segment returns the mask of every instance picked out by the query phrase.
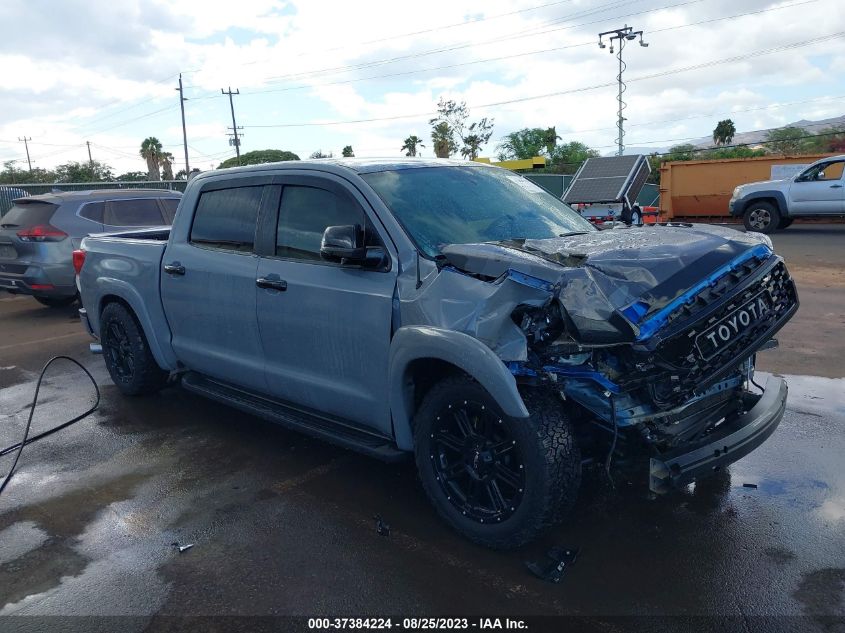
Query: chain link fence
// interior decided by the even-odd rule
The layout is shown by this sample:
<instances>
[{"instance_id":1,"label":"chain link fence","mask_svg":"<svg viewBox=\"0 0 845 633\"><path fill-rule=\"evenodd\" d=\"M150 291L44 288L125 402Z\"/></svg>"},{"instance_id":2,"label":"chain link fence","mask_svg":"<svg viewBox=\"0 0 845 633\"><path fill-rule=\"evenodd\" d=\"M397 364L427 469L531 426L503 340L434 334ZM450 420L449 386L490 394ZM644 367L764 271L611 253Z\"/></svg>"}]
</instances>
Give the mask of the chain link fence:
<instances>
[{"instance_id":1,"label":"chain link fence","mask_svg":"<svg viewBox=\"0 0 845 633\"><path fill-rule=\"evenodd\" d=\"M84 183L62 183L44 184L40 183L5 185L0 185L0 216L4 215L11 207L14 200L18 198L58 192L83 191L90 191L108 189L162 189L166 190L184 192L187 182L183 180L165 181L92 182Z\"/></svg>"}]
</instances>

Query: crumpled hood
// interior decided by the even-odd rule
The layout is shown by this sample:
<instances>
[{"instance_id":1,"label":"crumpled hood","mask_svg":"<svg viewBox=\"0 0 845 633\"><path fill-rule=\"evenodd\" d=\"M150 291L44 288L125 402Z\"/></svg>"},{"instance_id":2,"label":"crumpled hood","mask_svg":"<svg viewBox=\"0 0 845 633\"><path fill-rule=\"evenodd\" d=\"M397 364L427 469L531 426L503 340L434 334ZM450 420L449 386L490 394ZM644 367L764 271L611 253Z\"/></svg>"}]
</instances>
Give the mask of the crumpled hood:
<instances>
[{"instance_id":1,"label":"crumpled hood","mask_svg":"<svg viewBox=\"0 0 845 633\"><path fill-rule=\"evenodd\" d=\"M451 245L441 249L448 263L463 271L496 279L511 269L561 286L558 299L577 330L578 339L585 343L606 343L632 340L636 332L620 318L618 311L638 301L641 306L640 318L653 314L719 268L754 248L763 245L770 248L770 241L765 236L709 225L650 226L618 228L565 237L537 240L520 240L490 244Z\"/></svg>"}]
</instances>

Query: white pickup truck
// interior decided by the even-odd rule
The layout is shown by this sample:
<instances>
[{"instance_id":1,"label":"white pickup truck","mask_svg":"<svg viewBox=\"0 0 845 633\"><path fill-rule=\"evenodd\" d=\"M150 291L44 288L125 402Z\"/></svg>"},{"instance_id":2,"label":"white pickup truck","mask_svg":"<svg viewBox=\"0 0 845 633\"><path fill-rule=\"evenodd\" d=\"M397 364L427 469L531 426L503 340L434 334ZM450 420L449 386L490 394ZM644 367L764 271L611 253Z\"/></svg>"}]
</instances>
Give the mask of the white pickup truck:
<instances>
[{"instance_id":1,"label":"white pickup truck","mask_svg":"<svg viewBox=\"0 0 845 633\"><path fill-rule=\"evenodd\" d=\"M845 216L845 180L842 175L845 168L845 154L818 160L791 178L750 183L736 187L729 203L729 211L732 216L741 217L747 230L768 233L789 227L796 217L828 218Z\"/></svg>"}]
</instances>

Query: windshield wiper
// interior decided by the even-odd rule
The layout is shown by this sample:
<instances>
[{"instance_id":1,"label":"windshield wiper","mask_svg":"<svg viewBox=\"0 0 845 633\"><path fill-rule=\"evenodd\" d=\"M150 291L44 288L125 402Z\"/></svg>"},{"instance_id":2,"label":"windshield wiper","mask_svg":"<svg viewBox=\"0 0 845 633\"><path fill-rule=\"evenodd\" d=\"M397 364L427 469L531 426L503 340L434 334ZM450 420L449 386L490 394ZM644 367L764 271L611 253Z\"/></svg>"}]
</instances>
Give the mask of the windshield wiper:
<instances>
[{"instance_id":1,"label":"windshield wiper","mask_svg":"<svg viewBox=\"0 0 845 633\"><path fill-rule=\"evenodd\" d=\"M567 237L588 234L591 232L583 231L572 231L574 232L570 232L559 234L558 237Z\"/></svg>"},{"instance_id":2,"label":"windshield wiper","mask_svg":"<svg viewBox=\"0 0 845 633\"><path fill-rule=\"evenodd\" d=\"M17 228L20 226L19 225L11 223L2 223L4 224L0 224L0 228Z\"/></svg>"}]
</instances>

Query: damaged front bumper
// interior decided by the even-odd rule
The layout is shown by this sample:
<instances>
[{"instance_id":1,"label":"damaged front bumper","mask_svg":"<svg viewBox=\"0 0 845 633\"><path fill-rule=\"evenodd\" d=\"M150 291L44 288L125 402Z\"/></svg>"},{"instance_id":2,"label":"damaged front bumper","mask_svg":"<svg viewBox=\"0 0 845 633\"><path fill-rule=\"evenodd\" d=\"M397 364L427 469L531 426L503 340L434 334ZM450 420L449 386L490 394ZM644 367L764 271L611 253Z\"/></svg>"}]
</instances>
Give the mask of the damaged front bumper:
<instances>
[{"instance_id":1,"label":"damaged front bumper","mask_svg":"<svg viewBox=\"0 0 845 633\"><path fill-rule=\"evenodd\" d=\"M759 446L774 432L784 415L788 390L786 380L772 376L767 380L763 394L750 410L724 422L703 440L692 447L686 445L651 459L649 485L652 492L663 493L671 487L683 486L699 478L709 475L747 455Z\"/></svg>"}]
</instances>

